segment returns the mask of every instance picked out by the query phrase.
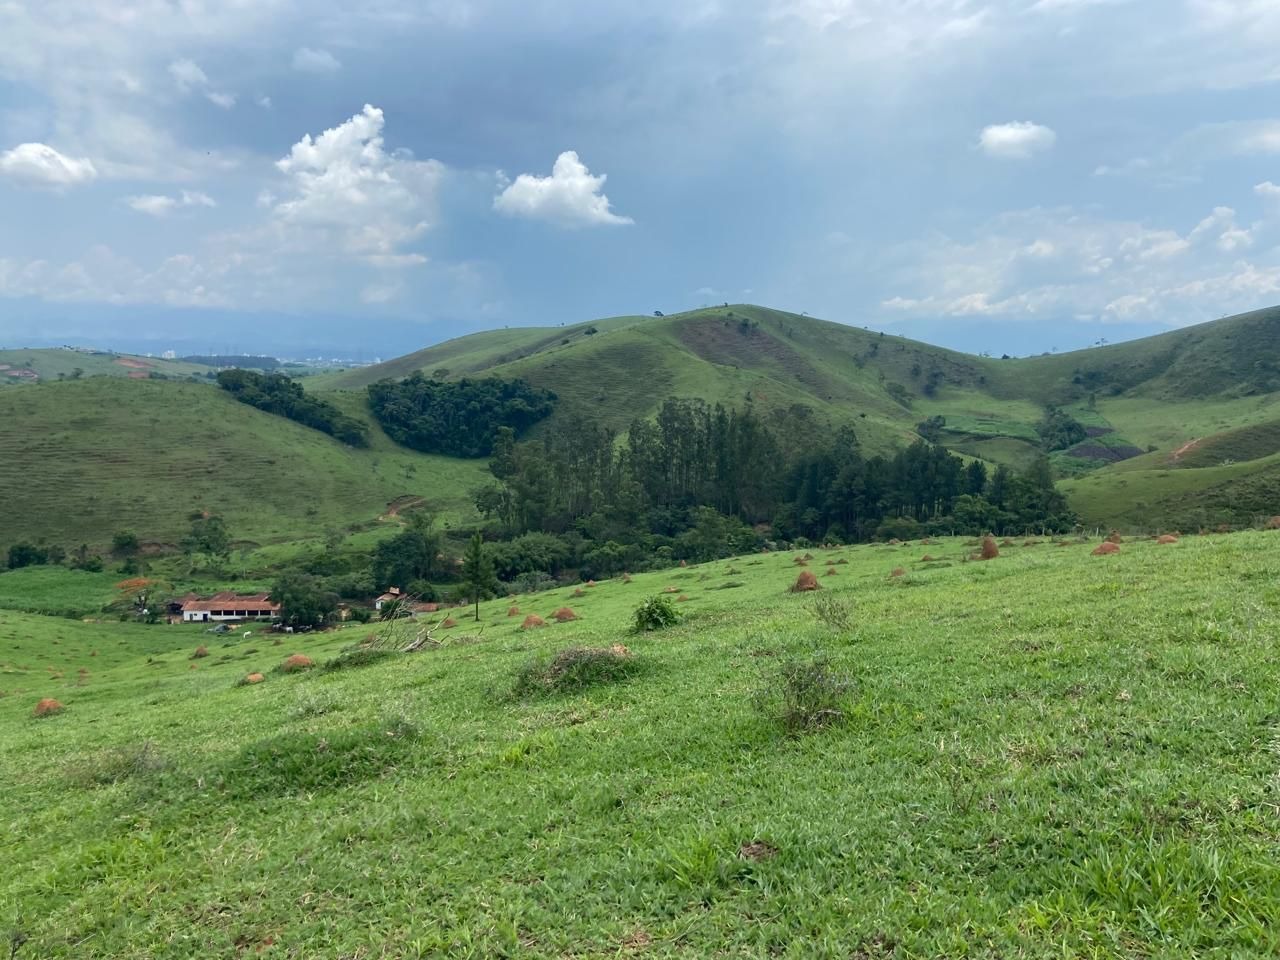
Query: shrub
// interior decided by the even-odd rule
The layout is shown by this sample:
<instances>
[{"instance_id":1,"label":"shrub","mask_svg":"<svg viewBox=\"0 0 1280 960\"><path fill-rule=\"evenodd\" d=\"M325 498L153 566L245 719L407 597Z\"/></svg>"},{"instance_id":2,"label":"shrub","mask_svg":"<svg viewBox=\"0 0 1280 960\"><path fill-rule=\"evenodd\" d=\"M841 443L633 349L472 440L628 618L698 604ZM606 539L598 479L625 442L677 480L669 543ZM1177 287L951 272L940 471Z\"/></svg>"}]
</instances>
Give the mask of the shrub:
<instances>
[{"instance_id":1,"label":"shrub","mask_svg":"<svg viewBox=\"0 0 1280 960\"><path fill-rule=\"evenodd\" d=\"M667 596L658 595L644 600L633 612L633 631L637 633L648 632L667 628L678 623L681 616Z\"/></svg>"},{"instance_id":2,"label":"shrub","mask_svg":"<svg viewBox=\"0 0 1280 960\"><path fill-rule=\"evenodd\" d=\"M561 623L573 621L578 619L577 615L570 607L563 607L556 610L552 615L553 619Z\"/></svg>"},{"instance_id":3,"label":"shrub","mask_svg":"<svg viewBox=\"0 0 1280 960\"><path fill-rule=\"evenodd\" d=\"M836 595L825 593L817 593L813 599L811 609L815 617L831 629L844 633L852 630L854 625L854 608L851 602Z\"/></svg>"},{"instance_id":4,"label":"shrub","mask_svg":"<svg viewBox=\"0 0 1280 960\"><path fill-rule=\"evenodd\" d=\"M517 616L520 614L520 610L518 606L513 605L509 609L506 616L511 617Z\"/></svg>"},{"instance_id":5,"label":"shrub","mask_svg":"<svg viewBox=\"0 0 1280 960\"><path fill-rule=\"evenodd\" d=\"M362 647L358 647L341 652L335 657L327 661L322 668L327 672L368 666L381 662L398 655L397 651L382 649Z\"/></svg>"},{"instance_id":6,"label":"shrub","mask_svg":"<svg viewBox=\"0 0 1280 960\"><path fill-rule=\"evenodd\" d=\"M780 724L790 736L816 731L842 721L845 715L842 705L852 685L850 680L834 672L828 659L821 654L811 659L786 661L772 676L767 678L757 696L757 707L771 720Z\"/></svg>"},{"instance_id":7,"label":"shrub","mask_svg":"<svg viewBox=\"0 0 1280 960\"><path fill-rule=\"evenodd\" d=\"M201 659L209 656L209 652L206 646L200 644L191 655L189 659Z\"/></svg>"},{"instance_id":8,"label":"shrub","mask_svg":"<svg viewBox=\"0 0 1280 960\"><path fill-rule=\"evenodd\" d=\"M253 672L241 679L237 684L239 686L243 686L252 685L263 682L265 678L263 674L258 672Z\"/></svg>"},{"instance_id":9,"label":"shrub","mask_svg":"<svg viewBox=\"0 0 1280 960\"><path fill-rule=\"evenodd\" d=\"M539 616L535 614L528 614L522 623L521 628L523 630L542 627L546 625L545 621Z\"/></svg>"},{"instance_id":10,"label":"shrub","mask_svg":"<svg viewBox=\"0 0 1280 960\"><path fill-rule=\"evenodd\" d=\"M527 663L518 671L513 689L513 695L520 698L575 692L597 684L619 682L632 676L638 668L638 661L626 647L619 643L607 648L569 648L558 653L548 662L535 659Z\"/></svg>"},{"instance_id":11,"label":"shrub","mask_svg":"<svg viewBox=\"0 0 1280 960\"><path fill-rule=\"evenodd\" d=\"M999 557L999 550L993 537L989 535L983 538L981 548L981 559L986 560L990 560Z\"/></svg>"}]
</instances>

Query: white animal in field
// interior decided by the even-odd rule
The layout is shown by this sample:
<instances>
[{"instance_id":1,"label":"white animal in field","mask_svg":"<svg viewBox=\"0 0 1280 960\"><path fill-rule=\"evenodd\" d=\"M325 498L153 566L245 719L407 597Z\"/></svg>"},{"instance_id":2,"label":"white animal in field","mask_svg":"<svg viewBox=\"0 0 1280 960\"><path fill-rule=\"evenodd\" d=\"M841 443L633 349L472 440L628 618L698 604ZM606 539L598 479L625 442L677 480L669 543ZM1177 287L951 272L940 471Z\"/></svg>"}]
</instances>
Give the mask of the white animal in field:
<instances>
[{"instance_id":1,"label":"white animal in field","mask_svg":"<svg viewBox=\"0 0 1280 960\"><path fill-rule=\"evenodd\" d=\"M252 636L252 631L245 631L243 634L243 638L248 638Z\"/></svg>"}]
</instances>

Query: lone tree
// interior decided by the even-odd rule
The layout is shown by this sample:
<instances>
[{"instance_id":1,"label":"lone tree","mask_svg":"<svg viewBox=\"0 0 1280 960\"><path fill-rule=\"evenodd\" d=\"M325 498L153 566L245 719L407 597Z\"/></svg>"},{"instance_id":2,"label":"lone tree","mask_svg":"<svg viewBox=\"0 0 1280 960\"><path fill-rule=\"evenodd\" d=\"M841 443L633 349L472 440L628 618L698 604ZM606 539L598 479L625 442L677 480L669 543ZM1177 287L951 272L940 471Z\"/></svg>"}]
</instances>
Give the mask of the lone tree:
<instances>
[{"instance_id":1,"label":"lone tree","mask_svg":"<svg viewBox=\"0 0 1280 960\"><path fill-rule=\"evenodd\" d=\"M493 561L485 549L481 535L476 532L469 543L464 559L462 579L475 603L475 619L479 621L479 602L494 592L498 586Z\"/></svg>"},{"instance_id":2,"label":"lone tree","mask_svg":"<svg viewBox=\"0 0 1280 960\"><path fill-rule=\"evenodd\" d=\"M183 550L192 558L203 554L216 561L220 560L224 562L230 558L231 550L231 537L221 516L197 514L193 519L190 533L182 542Z\"/></svg>"},{"instance_id":3,"label":"lone tree","mask_svg":"<svg viewBox=\"0 0 1280 960\"><path fill-rule=\"evenodd\" d=\"M285 626L321 628L329 621L337 605L337 596L324 589L315 577L305 574L292 573L284 575L274 586L270 593L270 598L281 606L280 618Z\"/></svg>"}]
</instances>

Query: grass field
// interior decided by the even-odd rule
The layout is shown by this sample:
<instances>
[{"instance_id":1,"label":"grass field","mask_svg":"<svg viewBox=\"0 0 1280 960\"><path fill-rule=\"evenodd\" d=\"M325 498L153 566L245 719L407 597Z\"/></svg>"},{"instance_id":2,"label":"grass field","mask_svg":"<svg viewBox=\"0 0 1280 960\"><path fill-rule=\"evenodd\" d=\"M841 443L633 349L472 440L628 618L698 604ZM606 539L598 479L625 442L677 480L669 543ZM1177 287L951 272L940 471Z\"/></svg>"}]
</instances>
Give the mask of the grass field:
<instances>
[{"instance_id":1,"label":"grass field","mask_svg":"<svg viewBox=\"0 0 1280 960\"><path fill-rule=\"evenodd\" d=\"M153 373L171 378L203 377L214 368L181 361L99 351L87 352L62 349L0 349L0 385L30 385L33 380L14 371L31 371L39 381L53 381L78 375L86 377L103 376L145 378Z\"/></svg>"},{"instance_id":2,"label":"grass field","mask_svg":"<svg viewBox=\"0 0 1280 960\"><path fill-rule=\"evenodd\" d=\"M791 554L758 555L541 595L481 605L481 629L463 618L441 648L340 671L279 675L269 669L296 651L323 663L368 633L369 626L309 637L216 639L195 628L84 623L0 612L0 779L5 785L0 923L29 937L18 958L319 957L1270 957L1280 950L1277 834L1280 534L1246 534L1124 544L1118 556L1092 557L1092 544L1009 546L993 562L968 562L963 542L812 550L827 610L819 619L814 596L787 593L798 572ZM759 703L783 665L822 653L841 682L829 728L791 737ZM625 678L559 694L513 697L517 673L569 646L624 643L633 655ZM627 630L636 603L669 587L685 597L682 625L638 637ZM568 605L580 620L521 632L520 617ZM41 696L62 700L66 711L37 721L30 713ZM267 673L257 686L235 685L251 669Z\"/></svg>"},{"instance_id":3,"label":"grass field","mask_svg":"<svg viewBox=\"0 0 1280 960\"><path fill-rule=\"evenodd\" d=\"M373 524L398 498L419 498L452 523L475 514L468 493L488 476L483 462L421 455L395 446L375 428L372 448L357 451L315 431L236 402L226 393L205 385L99 377L0 392L0 487L5 507L0 517L0 548L26 538L67 546L104 547L117 530L132 530L145 540L176 544L189 528L191 513L204 510L223 515L234 539L256 543L318 535L328 529Z\"/></svg>"}]
</instances>

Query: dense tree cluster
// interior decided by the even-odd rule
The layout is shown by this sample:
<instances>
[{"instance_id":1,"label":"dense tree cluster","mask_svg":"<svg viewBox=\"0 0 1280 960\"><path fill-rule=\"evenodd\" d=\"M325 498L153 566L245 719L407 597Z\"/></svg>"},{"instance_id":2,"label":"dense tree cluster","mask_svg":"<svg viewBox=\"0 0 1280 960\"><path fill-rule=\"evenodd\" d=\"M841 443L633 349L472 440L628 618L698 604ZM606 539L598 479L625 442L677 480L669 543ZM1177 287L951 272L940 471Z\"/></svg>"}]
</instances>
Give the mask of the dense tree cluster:
<instances>
[{"instance_id":1,"label":"dense tree cluster","mask_svg":"<svg viewBox=\"0 0 1280 960\"><path fill-rule=\"evenodd\" d=\"M1054 451L1066 449L1086 439L1088 435L1084 426L1067 413L1055 407L1050 406L1046 410L1044 417L1036 426L1036 430L1040 437L1043 448L1047 451Z\"/></svg>"},{"instance_id":2,"label":"dense tree cluster","mask_svg":"<svg viewBox=\"0 0 1280 960\"><path fill-rule=\"evenodd\" d=\"M475 492L476 506L510 542L494 551L498 571L503 577L571 562L538 535L555 534L570 543L578 564L603 575L638 566L653 558L704 560L752 549L765 538L858 541L879 537L1068 528L1074 521L1044 462L1021 477L1002 467L989 477L981 462L966 463L943 448L921 441L889 457L864 457L851 427L815 434L816 418L799 408L769 422L750 409L731 410L694 400L668 400L653 421L635 421L622 441L611 431L593 422L560 422L535 442L517 444L513 431L500 429L489 468L496 482Z\"/></svg>"},{"instance_id":3,"label":"dense tree cluster","mask_svg":"<svg viewBox=\"0 0 1280 960\"><path fill-rule=\"evenodd\" d=\"M334 405L306 394L301 385L284 374L277 373L265 374L243 369L220 370L216 378L219 385L240 401L263 411L284 417L327 434L342 442L355 447L368 446L367 425L345 414Z\"/></svg>"},{"instance_id":4,"label":"dense tree cluster","mask_svg":"<svg viewBox=\"0 0 1280 960\"><path fill-rule=\"evenodd\" d=\"M449 381L431 379L418 372L400 381L384 380L368 386L370 409L388 435L399 444L421 452L472 458L486 456L492 451L500 430L506 427L516 438L553 411L556 394L532 386L522 379L504 380L495 378Z\"/></svg>"}]
</instances>

